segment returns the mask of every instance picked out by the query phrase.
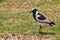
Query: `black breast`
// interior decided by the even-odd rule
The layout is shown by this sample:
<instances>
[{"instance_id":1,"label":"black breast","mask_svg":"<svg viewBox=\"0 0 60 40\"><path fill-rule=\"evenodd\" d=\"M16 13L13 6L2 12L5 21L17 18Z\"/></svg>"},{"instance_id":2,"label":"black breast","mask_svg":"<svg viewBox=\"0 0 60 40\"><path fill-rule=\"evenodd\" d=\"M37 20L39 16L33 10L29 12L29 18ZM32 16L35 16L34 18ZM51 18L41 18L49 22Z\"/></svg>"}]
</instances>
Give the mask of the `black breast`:
<instances>
[{"instance_id":1,"label":"black breast","mask_svg":"<svg viewBox=\"0 0 60 40\"><path fill-rule=\"evenodd\" d=\"M33 12L33 17L36 21L36 16Z\"/></svg>"}]
</instances>

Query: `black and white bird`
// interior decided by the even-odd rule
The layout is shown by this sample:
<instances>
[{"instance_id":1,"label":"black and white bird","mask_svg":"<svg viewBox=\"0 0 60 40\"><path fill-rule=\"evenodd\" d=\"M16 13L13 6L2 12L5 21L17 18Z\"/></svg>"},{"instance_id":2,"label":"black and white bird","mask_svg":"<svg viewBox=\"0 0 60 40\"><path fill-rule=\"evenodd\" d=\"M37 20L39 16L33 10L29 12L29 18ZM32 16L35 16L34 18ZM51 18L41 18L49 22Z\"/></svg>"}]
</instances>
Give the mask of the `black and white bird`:
<instances>
[{"instance_id":1,"label":"black and white bird","mask_svg":"<svg viewBox=\"0 0 60 40\"><path fill-rule=\"evenodd\" d=\"M32 9L33 17L34 19L40 23L45 23L50 25L51 26L55 25L55 23L45 17L45 16L38 12L39 11L35 8ZM40 28L43 28L41 26L40 24ZM39 30L40 30L40 29L39 28ZM42 30L41 29L41 31L42 31ZM39 31L39 33L40 33L40 32Z\"/></svg>"}]
</instances>

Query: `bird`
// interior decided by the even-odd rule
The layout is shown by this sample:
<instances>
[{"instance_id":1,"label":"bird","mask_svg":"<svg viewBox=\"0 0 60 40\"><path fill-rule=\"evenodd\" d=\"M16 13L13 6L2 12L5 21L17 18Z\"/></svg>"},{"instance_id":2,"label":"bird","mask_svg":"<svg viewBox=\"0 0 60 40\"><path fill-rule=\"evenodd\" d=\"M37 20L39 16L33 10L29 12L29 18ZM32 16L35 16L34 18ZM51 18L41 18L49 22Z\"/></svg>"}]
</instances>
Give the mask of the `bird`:
<instances>
[{"instance_id":1,"label":"bird","mask_svg":"<svg viewBox=\"0 0 60 40\"><path fill-rule=\"evenodd\" d=\"M38 10L36 8L33 8L31 12L33 13L33 17L35 19L35 21L38 21L39 23L46 23L46 24L49 24L51 26L55 25L55 23L52 21L50 19L46 18L44 15L38 12ZM42 34L42 26L40 25L40 27L39 27L39 34L41 33ZM40 29L41 29L41 30ZM41 32L40 32L41 31Z\"/></svg>"}]
</instances>

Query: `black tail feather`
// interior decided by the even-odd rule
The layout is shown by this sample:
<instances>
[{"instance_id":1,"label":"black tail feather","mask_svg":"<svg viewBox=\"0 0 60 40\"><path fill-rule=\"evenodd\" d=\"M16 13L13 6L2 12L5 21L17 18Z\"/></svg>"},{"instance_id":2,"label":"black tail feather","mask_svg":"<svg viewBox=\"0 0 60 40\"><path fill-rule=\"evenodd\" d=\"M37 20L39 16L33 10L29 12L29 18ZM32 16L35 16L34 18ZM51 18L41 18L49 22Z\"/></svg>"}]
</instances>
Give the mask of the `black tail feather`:
<instances>
[{"instance_id":1,"label":"black tail feather","mask_svg":"<svg viewBox=\"0 0 60 40\"><path fill-rule=\"evenodd\" d=\"M54 21L53 23L52 21L51 24L55 25Z\"/></svg>"},{"instance_id":2,"label":"black tail feather","mask_svg":"<svg viewBox=\"0 0 60 40\"><path fill-rule=\"evenodd\" d=\"M53 26L51 25L53 24L49 23L50 26Z\"/></svg>"},{"instance_id":3,"label":"black tail feather","mask_svg":"<svg viewBox=\"0 0 60 40\"><path fill-rule=\"evenodd\" d=\"M50 26L55 25L55 24L56 23L53 22L49 23Z\"/></svg>"}]
</instances>

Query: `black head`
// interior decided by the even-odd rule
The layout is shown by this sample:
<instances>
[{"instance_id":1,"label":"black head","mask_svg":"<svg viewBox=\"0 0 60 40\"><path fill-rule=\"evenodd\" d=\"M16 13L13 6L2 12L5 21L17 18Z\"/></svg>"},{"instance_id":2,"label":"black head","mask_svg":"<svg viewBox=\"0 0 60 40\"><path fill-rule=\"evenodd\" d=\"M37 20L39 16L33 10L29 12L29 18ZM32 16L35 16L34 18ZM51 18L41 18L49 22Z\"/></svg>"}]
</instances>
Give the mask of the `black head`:
<instances>
[{"instance_id":1,"label":"black head","mask_svg":"<svg viewBox=\"0 0 60 40\"><path fill-rule=\"evenodd\" d=\"M33 8L32 11L33 13L37 13L35 12L38 11L37 9Z\"/></svg>"}]
</instances>

